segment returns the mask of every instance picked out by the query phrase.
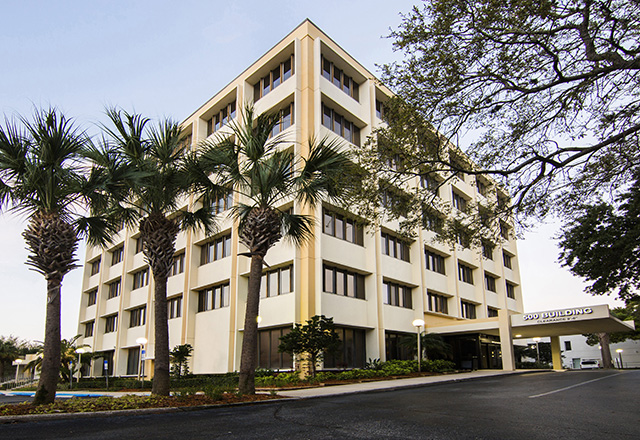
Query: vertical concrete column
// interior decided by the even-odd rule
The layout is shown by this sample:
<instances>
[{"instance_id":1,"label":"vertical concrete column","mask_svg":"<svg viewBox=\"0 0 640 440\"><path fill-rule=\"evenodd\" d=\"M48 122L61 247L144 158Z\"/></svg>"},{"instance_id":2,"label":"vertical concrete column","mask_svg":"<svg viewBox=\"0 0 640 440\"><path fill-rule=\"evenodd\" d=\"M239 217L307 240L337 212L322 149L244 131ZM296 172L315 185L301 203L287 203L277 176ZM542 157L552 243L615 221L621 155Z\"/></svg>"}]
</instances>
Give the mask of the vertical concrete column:
<instances>
[{"instance_id":1,"label":"vertical concrete column","mask_svg":"<svg viewBox=\"0 0 640 440\"><path fill-rule=\"evenodd\" d=\"M513 346L511 321L509 312L505 309L500 309L498 313L499 323L499 329L501 345L503 371L515 371L515 360Z\"/></svg>"},{"instance_id":2,"label":"vertical concrete column","mask_svg":"<svg viewBox=\"0 0 640 440\"><path fill-rule=\"evenodd\" d=\"M553 370L563 370L561 355L560 340L559 336L552 336L550 339L551 343L552 359Z\"/></svg>"},{"instance_id":3,"label":"vertical concrete column","mask_svg":"<svg viewBox=\"0 0 640 440\"><path fill-rule=\"evenodd\" d=\"M307 34L300 39L300 52L296 54L296 63L299 67L295 74L300 77L300 100L294 104L301 107L301 119L295 123L300 125L301 142L300 155L304 158L309 157L309 139L313 137L315 103L314 94L315 89L314 84L315 71L314 54L314 40L311 35ZM316 242L320 238L314 237L300 248L300 265L301 289L299 321L304 322L316 314ZM303 206L299 213L315 217L317 210L312 210L307 206Z\"/></svg>"}]
</instances>

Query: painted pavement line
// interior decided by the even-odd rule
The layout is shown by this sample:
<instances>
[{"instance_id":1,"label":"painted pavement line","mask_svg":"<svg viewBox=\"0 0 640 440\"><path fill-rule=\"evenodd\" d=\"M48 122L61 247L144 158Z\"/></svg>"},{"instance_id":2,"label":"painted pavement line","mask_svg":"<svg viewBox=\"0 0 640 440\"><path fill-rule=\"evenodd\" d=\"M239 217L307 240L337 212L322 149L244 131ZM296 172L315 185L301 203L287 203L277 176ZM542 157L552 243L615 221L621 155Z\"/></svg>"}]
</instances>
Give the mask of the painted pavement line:
<instances>
[{"instance_id":1,"label":"painted pavement line","mask_svg":"<svg viewBox=\"0 0 640 440\"><path fill-rule=\"evenodd\" d=\"M620 375L625 373L618 373L598 378L583 382L566 387L540 394L529 396L527 397L532 398L542 397L544 396L560 392L567 390L584 385L601 380L613 377Z\"/></svg>"}]
</instances>

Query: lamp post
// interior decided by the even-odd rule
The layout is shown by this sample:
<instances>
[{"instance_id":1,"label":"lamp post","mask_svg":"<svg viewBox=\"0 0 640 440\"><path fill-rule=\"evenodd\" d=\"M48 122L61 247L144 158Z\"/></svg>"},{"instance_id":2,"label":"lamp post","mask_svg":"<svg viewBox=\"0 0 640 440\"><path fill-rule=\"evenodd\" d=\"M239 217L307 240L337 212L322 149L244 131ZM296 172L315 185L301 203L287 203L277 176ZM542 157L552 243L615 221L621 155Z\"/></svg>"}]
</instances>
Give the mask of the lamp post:
<instances>
[{"instance_id":1,"label":"lamp post","mask_svg":"<svg viewBox=\"0 0 640 440\"><path fill-rule=\"evenodd\" d=\"M144 347L148 342L147 338L144 337L140 337L136 339L136 343L140 345L140 359L138 371L138 380L141 380L141 376L143 372L143 369L145 353ZM143 381L140 386L143 387ZM144 380L144 376L142 376L142 380Z\"/></svg>"},{"instance_id":2,"label":"lamp post","mask_svg":"<svg viewBox=\"0 0 640 440\"><path fill-rule=\"evenodd\" d=\"M21 359L15 359L14 363L16 364L16 370L15 383L17 387L18 382L19 368L21 364L24 361Z\"/></svg>"},{"instance_id":3,"label":"lamp post","mask_svg":"<svg viewBox=\"0 0 640 440\"><path fill-rule=\"evenodd\" d=\"M540 336L532 339L536 342L537 363L540 364L540 358L539 347L539 343L541 340Z\"/></svg>"},{"instance_id":4,"label":"lamp post","mask_svg":"<svg viewBox=\"0 0 640 440\"><path fill-rule=\"evenodd\" d=\"M79 348L78 347L75 351L78 355L78 373L77 382L79 385L79 383L81 376L81 355L87 351L82 347Z\"/></svg>"},{"instance_id":5,"label":"lamp post","mask_svg":"<svg viewBox=\"0 0 640 440\"><path fill-rule=\"evenodd\" d=\"M616 349L616 353L618 353L619 359L620 370L621 369L623 369L623 365L622 356L623 349Z\"/></svg>"},{"instance_id":6,"label":"lamp post","mask_svg":"<svg viewBox=\"0 0 640 440\"><path fill-rule=\"evenodd\" d=\"M417 329L417 338L418 360L418 372L421 372L421 329L425 324L424 320L420 319L415 319L412 323Z\"/></svg>"}]
</instances>

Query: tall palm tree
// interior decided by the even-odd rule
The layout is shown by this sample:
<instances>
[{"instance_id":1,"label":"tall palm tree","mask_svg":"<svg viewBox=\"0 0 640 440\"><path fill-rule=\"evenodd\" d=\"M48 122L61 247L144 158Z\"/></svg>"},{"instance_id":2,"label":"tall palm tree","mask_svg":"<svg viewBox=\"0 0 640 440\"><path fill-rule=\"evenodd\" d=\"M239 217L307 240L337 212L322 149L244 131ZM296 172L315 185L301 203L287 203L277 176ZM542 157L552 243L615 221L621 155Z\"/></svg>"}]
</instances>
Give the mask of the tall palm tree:
<instances>
[{"instance_id":1,"label":"tall palm tree","mask_svg":"<svg viewBox=\"0 0 640 440\"><path fill-rule=\"evenodd\" d=\"M91 146L90 138L56 109L35 111L32 122L22 117L17 121L8 119L0 128L0 209L14 211L28 217L28 225L23 234L30 253L26 264L45 277L47 284L46 318L42 370L34 402L38 404L54 402L59 372L60 358L60 324L61 286L64 276L71 270L77 268L75 254L79 240L85 234L93 244L104 243L108 236L109 224L98 217L84 216L86 206L93 200L98 202L105 189L104 182L87 170L83 162Z\"/></svg>"},{"instance_id":2,"label":"tall palm tree","mask_svg":"<svg viewBox=\"0 0 640 440\"><path fill-rule=\"evenodd\" d=\"M149 119L112 108L106 111L113 127L103 126L106 136L101 152L93 157L94 165L107 175L124 173L137 176L135 184L129 185L127 198L115 197L108 209L109 213L129 226L138 228L145 260L150 266L154 281L154 349L155 355L152 394L169 395L169 341L167 303L167 281L173 261L177 234L182 230L199 227L209 232L213 229L214 224L210 206L204 204L198 209L192 211L184 209L193 179L188 176L189 169L183 166L189 148L178 124L169 120L162 121L156 126L149 126Z\"/></svg>"},{"instance_id":3,"label":"tall palm tree","mask_svg":"<svg viewBox=\"0 0 640 440\"><path fill-rule=\"evenodd\" d=\"M261 278L266 252L284 237L298 247L312 236L314 220L311 216L297 214L279 208L292 199L301 204L314 208L324 199L337 201L345 195L343 178L352 165L347 154L342 152L339 142L311 142L308 157L296 157L281 135L271 136L280 119L280 113L264 113L255 117L253 107L247 107L242 113L242 121L233 120L230 124L233 136L205 141L201 146L200 162L203 168L213 174L201 177L200 183L206 194L206 185L211 185L208 192L213 195L222 185L237 194L232 212L238 222L239 241L249 249L245 255L251 258L240 368L239 393L255 394L255 375L257 347L257 319L259 307Z\"/></svg>"}]
</instances>

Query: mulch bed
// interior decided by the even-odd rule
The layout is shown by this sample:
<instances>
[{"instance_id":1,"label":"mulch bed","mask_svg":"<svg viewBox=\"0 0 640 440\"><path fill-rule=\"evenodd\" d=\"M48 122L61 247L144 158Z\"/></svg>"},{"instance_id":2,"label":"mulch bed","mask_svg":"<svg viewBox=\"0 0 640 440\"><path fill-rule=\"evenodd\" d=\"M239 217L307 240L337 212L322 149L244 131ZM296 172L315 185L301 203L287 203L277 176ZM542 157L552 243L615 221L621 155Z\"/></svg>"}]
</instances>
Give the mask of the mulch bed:
<instances>
[{"instance_id":1,"label":"mulch bed","mask_svg":"<svg viewBox=\"0 0 640 440\"><path fill-rule=\"evenodd\" d=\"M156 396L135 396L131 395L119 397L75 398L56 401L52 404L38 406L28 403L0 405L0 416L8 416L38 414L72 413L151 408L184 407L211 405L220 405L261 401L280 398L278 396L269 394L239 395L232 393L224 393L218 398L213 398L203 395L175 396L164 397Z\"/></svg>"}]
</instances>

